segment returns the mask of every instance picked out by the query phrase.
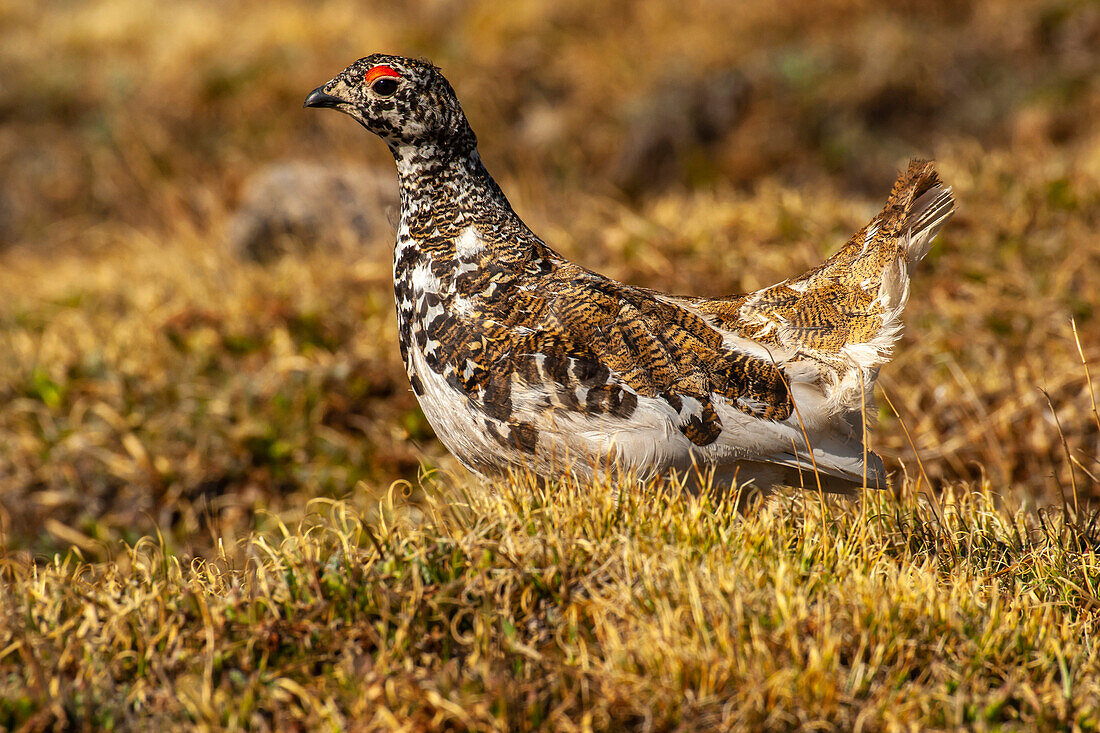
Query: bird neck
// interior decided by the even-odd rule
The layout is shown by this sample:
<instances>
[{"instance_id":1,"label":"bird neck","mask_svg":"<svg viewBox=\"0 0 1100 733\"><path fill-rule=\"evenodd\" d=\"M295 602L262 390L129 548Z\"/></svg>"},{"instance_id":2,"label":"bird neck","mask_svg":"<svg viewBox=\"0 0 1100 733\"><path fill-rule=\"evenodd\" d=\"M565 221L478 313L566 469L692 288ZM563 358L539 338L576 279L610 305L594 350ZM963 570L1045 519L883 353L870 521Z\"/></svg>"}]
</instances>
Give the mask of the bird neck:
<instances>
[{"instance_id":1,"label":"bird neck","mask_svg":"<svg viewBox=\"0 0 1100 733\"><path fill-rule=\"evenodd\" d=\"M402 226L411 232L429 232L435 230L443 236L476 224L480 228L499 228L503 223L509 228L526 227L512 209L503 192L484 166L476 147L465 150L446 150L440 147L419 145L392 148L398 170L401 192Z\"/></svg>"}]
</instances>

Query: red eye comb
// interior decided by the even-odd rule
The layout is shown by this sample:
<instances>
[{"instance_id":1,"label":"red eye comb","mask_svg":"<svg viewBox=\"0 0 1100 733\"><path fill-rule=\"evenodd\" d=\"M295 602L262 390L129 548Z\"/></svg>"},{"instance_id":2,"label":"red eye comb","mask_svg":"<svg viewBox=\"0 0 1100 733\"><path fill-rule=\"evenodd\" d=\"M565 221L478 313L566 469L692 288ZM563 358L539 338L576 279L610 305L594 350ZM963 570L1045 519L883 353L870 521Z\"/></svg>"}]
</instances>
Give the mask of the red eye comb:
<instances>
[{"instance_id":1,"label":"red eye comb","mask_svg":"<svg viewBox=\"0 0 1100 733\"><path fill-rule=\"evenodd\" d=\"M370 69L365 75L365 83L368 85L377 79L383 77L388 77L401 78L400 74L397 71L390 67L385 65L380 65Z\"/></svg>"}]
</instances>

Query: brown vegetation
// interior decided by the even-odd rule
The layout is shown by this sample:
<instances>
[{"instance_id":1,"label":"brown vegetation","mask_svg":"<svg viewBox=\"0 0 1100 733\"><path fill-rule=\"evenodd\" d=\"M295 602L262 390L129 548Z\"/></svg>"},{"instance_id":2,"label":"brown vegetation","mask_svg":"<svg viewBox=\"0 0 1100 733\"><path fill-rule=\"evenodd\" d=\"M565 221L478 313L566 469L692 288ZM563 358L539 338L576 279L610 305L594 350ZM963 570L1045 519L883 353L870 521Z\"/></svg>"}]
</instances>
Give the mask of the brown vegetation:
<instances>
[{"instance_id":1,"label":"brown vegetation","mask_svg":"<svg viewBox=\"0 0 1100 733\"><path fill-rule=\"evenodd\" d=\"M1100 365L1100 6L1086 1L674 3L493 2L382 4L99 0L79 5L15 0L0 7L0 674L0 727L45 727L56 721L135 727L153 718L252 727L405 719L414 727L692 727L722 720L733 726L929 726L1043 724L1098 727L1095 624L1100 578L1088 516L1100 492L1100 424L1094 404ZM458 471L418 411L397 357L386 227L375 227L362 248L292 253L262 265L236 258L225 235L247 179L268 165L297 160L391 170L384 147L347 119L300 110L305 94L357 57L376 50L427 55L445 69L480 136L482 154L521 214L554 248L620 279L672 291L715 294L754 289L807 268L835 248L878 208L896 171L912 155L934 156L960 207L914 278L905 339L882 376L881 419L873 443L896 467L900 494L842 506L789 497L745 523L705 501L670 495L645 506L572 487L548 497L518 481L490 492L463 476L425 494L417 478L426 470ZM710 93L690 87L729 77L741 84L724 129L663 130L644 110ZM662 179L612 185L626 146L662 151ZM417 487L379 504L399 478ZM929 488L945 517L915 493Z\"/></svg>"}]
</instances>

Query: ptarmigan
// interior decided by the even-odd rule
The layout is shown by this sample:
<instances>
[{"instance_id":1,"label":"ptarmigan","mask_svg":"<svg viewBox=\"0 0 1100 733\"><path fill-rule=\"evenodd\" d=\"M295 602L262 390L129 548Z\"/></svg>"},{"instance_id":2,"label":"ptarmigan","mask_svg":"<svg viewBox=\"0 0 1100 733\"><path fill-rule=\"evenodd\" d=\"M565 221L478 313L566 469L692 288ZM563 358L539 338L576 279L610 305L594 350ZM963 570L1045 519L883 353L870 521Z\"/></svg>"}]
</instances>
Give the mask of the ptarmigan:
<instances>
[{"instance_id":1,"label":"ptarmigan","mask_svg":"<svg viewBox=\"0 0 1100 733\"><path fill-rule=\"evenodd\" d=\"M884 209L833 256L807 273L753 293L714 298L672 295L620 283L571 262L549 247L523 223L481 161L475 136L449 83L432 63L377 53L357 61L307 97L304 106L337 108L383 139L396 159L401 189L401 212L393 263L400 346L410 383L439 439L467 468L487 476L525 468L547 477L569 470L582 477L623 470L643 480L673 472L706 477L717 486L751 482L764 491L778 484L833 490L886 486L882 461L865 447L864 416L879 367L889 359L909 293L909 271L953 212L954 200L929 161L914 160L895 182Z\"/></svg>"}]
</instances>

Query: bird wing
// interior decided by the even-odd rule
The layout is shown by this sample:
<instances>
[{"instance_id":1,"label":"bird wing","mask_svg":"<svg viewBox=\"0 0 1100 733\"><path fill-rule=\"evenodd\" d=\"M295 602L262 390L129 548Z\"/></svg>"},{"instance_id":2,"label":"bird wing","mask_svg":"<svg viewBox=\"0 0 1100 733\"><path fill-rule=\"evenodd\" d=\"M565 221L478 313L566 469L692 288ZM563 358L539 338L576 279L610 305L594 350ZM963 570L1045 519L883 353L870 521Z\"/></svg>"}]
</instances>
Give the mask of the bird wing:
<instances>
[{"instance_id":1,"label":"bird wing","mask_svg":"<svg viewBox=\"0 0 1100 733\"><path fill-rule=\"evenodd\" d=\"M712 326L690 307L658 294L597 277L563 277L559 289L543 288L549 298L553 327L569 342L588 349L589 358L608 369L613 377L639 395L662 399L675 411L675 426L688 438L703 464L750 457L809 473L817 472L857 484L884 488L886 479L880 458L865 451L862 421L829 413L819 365L792 357L788 352L774 353ZM814 479L803 478L804 485L814 486Z\"/></svg>"}]
</instances>

